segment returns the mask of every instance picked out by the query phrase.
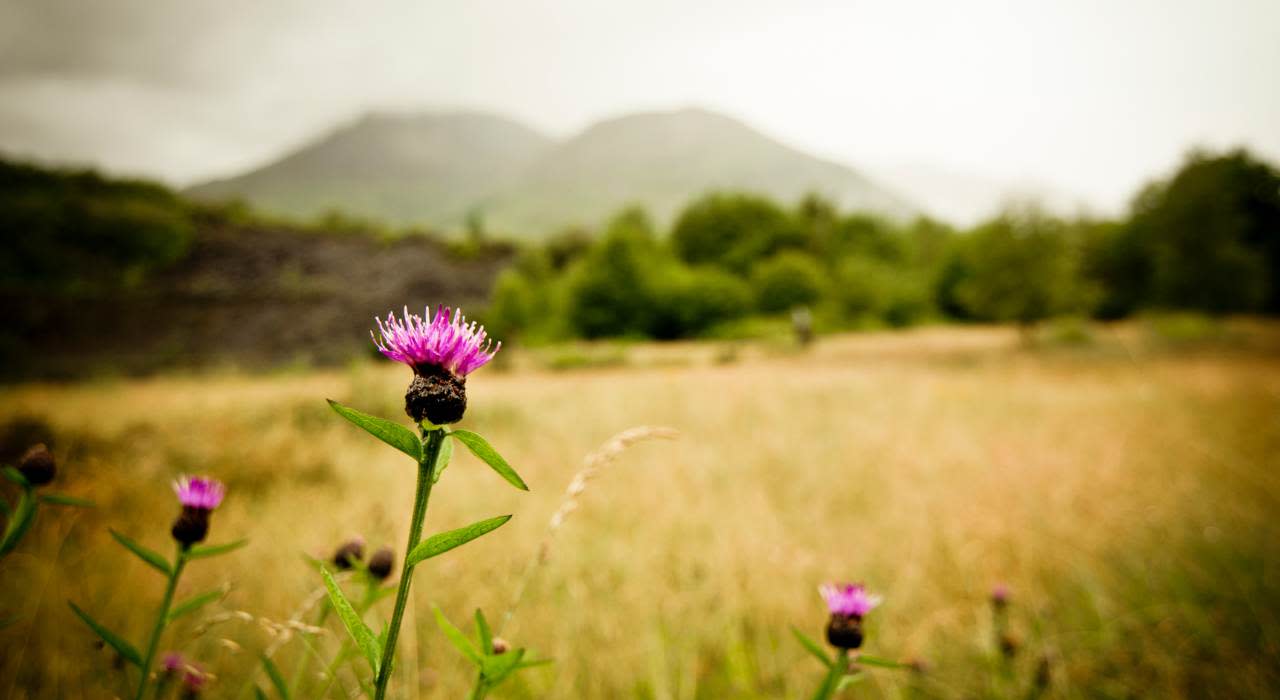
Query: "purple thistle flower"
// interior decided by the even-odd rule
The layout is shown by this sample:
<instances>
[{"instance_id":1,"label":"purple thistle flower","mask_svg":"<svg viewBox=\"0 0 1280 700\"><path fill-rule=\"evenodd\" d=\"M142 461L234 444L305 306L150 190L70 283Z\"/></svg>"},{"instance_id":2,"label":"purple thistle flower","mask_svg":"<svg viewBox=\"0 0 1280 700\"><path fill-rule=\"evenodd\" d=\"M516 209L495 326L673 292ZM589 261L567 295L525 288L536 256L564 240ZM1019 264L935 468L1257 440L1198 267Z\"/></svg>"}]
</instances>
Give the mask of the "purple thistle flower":
<instances>
[{"instance_id":1,"label":"purple thistle flower","mask_svg":"<svg viewBox=\"0 0 1280 700\"><path fill-rule=\"evenodd\" d=\"M211 511L220 505L225 495L225 487L219 482L210 478L200 477L183 477L173 483L173 487L183 508L193 508L207 511Z\"/></svg>"},{"instance_id":2,"label":"purple thistle flower","mask_svg":"<svg viewBox=\"0 0 1280 700\"><path fill-rule=\"evenodd\" d=\"M167 673L175 673L185 668L186 664L185 660L181 653L175 651L171 651L164 654L161 663L162 669Z\"/></svg>"},{"instance_id":3,"label":"purple thistle flower","mask_svg":"<svg viewBox=\"0 0 1280 700\"><path fill-rule=\"evenodd\" d=\"M1006 583L1000 582L993 586L991 593L991 600L994 605L1001 608L1007 604L1011 593L1010 587Z\"/></svg>"},{"instance_id":4,"label":"purple thistle flower","mask_svg":"<svg viewBox=\"0 0 1280 700\"><path fill-rule=\"evenodd\" d=\"M183 477L173 483L173 487L182 506L182 511L172 526L171 535L185 548L203 540L208 533L210 513L221 504L225 493L224 486L218 481L203 477Z\"/></svg>"},{"instance_id":5,"label":"purple thistle flower","mask_svg":"<svg viewBox=\"0 0 1280 700\"><path fill-rule=\"evenodd\" d=\"M433 317L428 309L424 309L425 317L410 313L405 306L402 320L389 313L385 321L376 318L379 333L370 332L375 344L384 356L412 367L420 374L425 366L440 367L458 377L464 377L492 360L501 347L501 343L494 344L483 327L473 322L469 325L459 309L451 310L441 304Z\"/></svg>"},{"instance_id":6,"label":"purple thistle flower","mask_svg":"<svg viewBox=\"0 0 1280 700\"><path fill-rule=\"evenodd\" d=\"M881 602L881 596L869 594L862 584L844 584L828 583L819 587L820 592L827 604L830 613L834 616L860 618L866 615Z\"/></svg>"}]
</instances>

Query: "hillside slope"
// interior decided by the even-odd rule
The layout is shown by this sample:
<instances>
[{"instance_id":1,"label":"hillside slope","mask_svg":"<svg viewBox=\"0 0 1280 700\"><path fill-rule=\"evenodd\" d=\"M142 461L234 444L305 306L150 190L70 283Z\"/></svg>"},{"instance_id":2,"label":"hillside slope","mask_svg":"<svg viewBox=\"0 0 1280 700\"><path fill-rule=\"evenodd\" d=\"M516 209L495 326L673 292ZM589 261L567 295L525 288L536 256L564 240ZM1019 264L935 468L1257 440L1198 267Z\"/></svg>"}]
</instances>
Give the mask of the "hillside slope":
<instances>
[{"instance_id":1,"label":"hillside slope","mask_svg":"<svg viewBox=\"0 0 1280 700\"><path fill-rule=\"evenodd\" d=\"M553 144L548 138L524 126L496 116L471 111L413 115L372 114L331 133L281 159L246 174L193 187L185 193L198 200L242 198L265 212L297 218L311 218L332 210L395 224L427 224L439 227L459 227L474 207L496 189L515 181L529 163Z\"/></svg>"}]
</instances>

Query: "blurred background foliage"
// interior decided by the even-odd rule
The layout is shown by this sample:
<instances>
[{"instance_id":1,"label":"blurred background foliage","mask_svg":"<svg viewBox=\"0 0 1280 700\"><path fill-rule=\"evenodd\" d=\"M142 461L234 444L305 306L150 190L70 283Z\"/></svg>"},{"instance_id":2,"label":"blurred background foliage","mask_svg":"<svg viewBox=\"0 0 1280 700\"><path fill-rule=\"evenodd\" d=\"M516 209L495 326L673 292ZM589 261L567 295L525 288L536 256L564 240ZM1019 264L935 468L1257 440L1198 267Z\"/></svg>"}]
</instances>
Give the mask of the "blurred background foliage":
<instances>
[{"instance_id":1,"label":"blurred background foliage","mask_svg":"<svg viewBox=\"0 0 1280 700\"><path fill-rule=\"evenodd\" d=\"M110 329L112 316L166 315L177 299L214 308L231 294L211 295L210 289L237 290L234 318L269 313L309 325L305 332L272 335L274 362L293 362L311 352L315 339L351 330L321 325L340 316L366 318L388 298L466 303L497 338L534 345L581 338L667 339L744 337L785 327L793 309L807 308L820 332L940 322L1012 322L1026 330L1054 316L1115 320L1146 311L1193 311L1214 315L1280 313L1280 172L1243 149L1219 153L1192 151L1176 171L1143 187L1122 219L1055 215L1031 201L1015 202L968 230L933 219L895 220L857 211L843 211L816 193L790 203L742 192L713 192L694 198L663 228L638 206L620 211L598 232L576 228L515 244L491 235L478 211L468 218L465 232L454 239L423 229L395 229L333 211L307 224L268 219L239 203L195 204L156 184L8 163L0 164L0 225L7 243L0 252L0 300L21 312L0 339L7 358L37 357L76 329L65 324L85 298L116 300L112 306L92 309ZM155 367L157 351L191 365L231 334L219 331L199 340L171 334L144 364ZM239 270L265 255L264 270L297 260L266 292ZM389 268L388 263L408 253L396 245L418 245L421 262ZM243 359L241 348L227 347L220 361ZM324 355L326 361L356 350L346 347ZM261 248L270 235L279 249ZM352 302L355 288L369 297Z\"/></svg>"}]
</instances>

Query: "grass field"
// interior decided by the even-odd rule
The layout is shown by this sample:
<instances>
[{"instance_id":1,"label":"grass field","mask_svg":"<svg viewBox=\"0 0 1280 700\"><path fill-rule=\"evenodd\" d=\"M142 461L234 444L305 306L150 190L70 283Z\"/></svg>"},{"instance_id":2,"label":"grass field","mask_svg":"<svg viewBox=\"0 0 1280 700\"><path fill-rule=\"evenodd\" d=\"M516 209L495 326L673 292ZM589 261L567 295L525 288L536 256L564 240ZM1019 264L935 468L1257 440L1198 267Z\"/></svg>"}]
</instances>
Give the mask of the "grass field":
<instances>
[{"instance_id":1,"label":"grass field","mask_svg":"<svg viewBox=\"0 0 1280 700\"><path fill-rule=\"evenodd\" d=\"M609 366L559 370L539 355L514 353L506 368L487 368L472 376L466 426L486 435L530 482L530 494L509 488L478 461L459 452L432 499L429 533L505 512L516 516L505 528L419 567L397 673L404 697L464 697L471 677L434 625L432 603L461 624L477 606L499 617L582 458L615 433L636 425L673 426L680 438L634 445L589 486L503 636L554 661L497 690L497 698L808 698L823 670L791 637L792 624L820 638L826 613L815 587L828 579L863 580L886 600L871 616L867 652L926 663L925 673L876 670L849 697L1030 697L1039 668L1047 669L1047 697L1267 697L1280 688L1280 326L1238 321L1198 339L1158 333L1143 325L1097 331L1092 343L1024 348L1012 329L952 328L825 338L805 353L776 344L639 346L614 350ZM97 501L92 512L44 510L21 549L0 563L0 611L21 616L0 633L0 698L98 698L124 693L121 673L65 605L72 598L131 640L144 637L164 581L110 541L109 527L168 552L168 527L177 510L168 482L179 473L208 473L226 481L230 496L214 517L211 542L251 537L248 549L189 567L179 596L228 583L223 601L175 624L161 648L181 648L216 674L207 697L244 697L250 679L267 689L256 655L277 641L267 621L286 621L320 586L302 554L325 557L352 533L402 552L414 485L413 464L333 415L323 398L395 418L409 372L390 362L253 377L234 373L0 388L0 424L30 420L29 434L51 429L62 469L56 488ZM1010 584L1017 655L1006 665L995 648L988 593L1000 580ZM288 676L307 652L296 634L273 654ZM331 655L344 633L334 621L309 643ZM313 663L298 697L316 697ZM208 622L229 611L245 611L253 618ZM390 617L388 599L368 619Z\"/></svg>"}]
</instances>

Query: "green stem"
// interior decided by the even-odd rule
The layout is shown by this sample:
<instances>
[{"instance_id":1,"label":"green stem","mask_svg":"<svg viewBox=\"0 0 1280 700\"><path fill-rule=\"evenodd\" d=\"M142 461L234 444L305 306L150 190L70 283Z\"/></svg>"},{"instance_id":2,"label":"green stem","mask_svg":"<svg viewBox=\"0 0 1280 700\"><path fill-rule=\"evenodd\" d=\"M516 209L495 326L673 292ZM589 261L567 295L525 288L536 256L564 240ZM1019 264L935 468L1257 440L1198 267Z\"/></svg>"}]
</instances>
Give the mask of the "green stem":
<instances>
[{"instance_id":1,"label":"green stem","mask_svg":"<svg viewBox=\"0 0 1280 700\"><path fill-rule=\"evenodd\" d=\"M488 686L484 679L483 673L478 671L476 682L471 692L468 696L468 700L482 700L487 696Z\"/></svg>"},{"instance_id":2,"label":"green stem","mask_svg":"<svg viewBox=\"0 0 1280 700\"><path fill-rule=\"evenodd\" d=\"M407 604L414 566L409 563L409 555L420 541L428 503L434 480L434 469L441 446L447 434L443 428L424 429L422 439L424 446L423 459L419 464L416 494L409 535L404 554L405 565L402 570L393 615L391 619L376 681L375 700L384 700L389 683L396 644L402 620Z\"/></svg>"},{"instance_id":3,"label":"green stem","mask_svg":"<svg viewBox=\"0 0 1280 700\"><path fill-rule=\"evenodd\" d=\"M833 695L841 680L848 668L848 650L841 649L837 654L836 658L822 684L812 697L812 700L829 700Z\"/></svg>"},{"instance_id":4,"label":"green stem","mask_svg":"<svg viewBox=\"0 0 1280 700\"><path fill-rule=\"evenodd\" d=\"M150 636L145 657L141 669L141 677L134 700L140 700L144 698L149 682L150 670L161 636L167 624L169 612L180 575L186 563L186 548L179 543L175 560L153 630Z\"/></svg>"}]
</instances>

